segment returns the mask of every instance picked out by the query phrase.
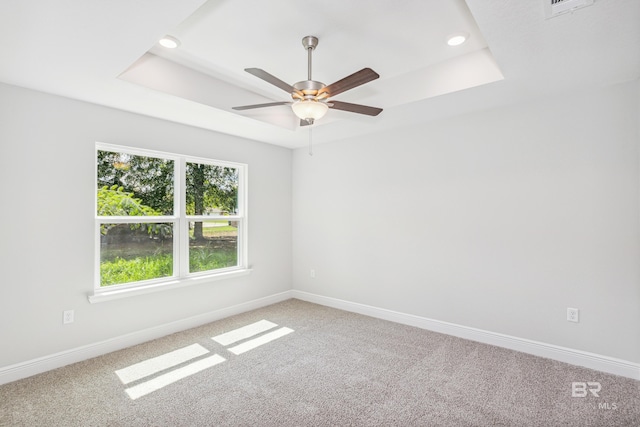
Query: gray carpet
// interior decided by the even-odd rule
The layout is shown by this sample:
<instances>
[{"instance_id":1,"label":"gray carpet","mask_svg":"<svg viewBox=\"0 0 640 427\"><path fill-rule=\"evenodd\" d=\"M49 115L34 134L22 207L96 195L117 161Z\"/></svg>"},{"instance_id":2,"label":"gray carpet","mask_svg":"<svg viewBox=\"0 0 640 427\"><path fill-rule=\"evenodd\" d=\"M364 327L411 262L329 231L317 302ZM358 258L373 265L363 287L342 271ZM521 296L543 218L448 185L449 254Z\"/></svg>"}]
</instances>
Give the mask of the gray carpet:
<instances>
[{"instance_id":1,"label":"gray carpet","mask_svg":"<svg viewBox=\"0 0 640 427\"><path fill-rule=\"evenodd\" d=\"M456 426L640 426L640 382L500 348L299 301L290 300L18 381L0 387L0 426ZM598 398L587 390L597 386L576 387L574 394L588 393L586 397L572 397L572 382L600 382ZM221 335L254 324L252 337Z\"/></svg>"}]
</instances>

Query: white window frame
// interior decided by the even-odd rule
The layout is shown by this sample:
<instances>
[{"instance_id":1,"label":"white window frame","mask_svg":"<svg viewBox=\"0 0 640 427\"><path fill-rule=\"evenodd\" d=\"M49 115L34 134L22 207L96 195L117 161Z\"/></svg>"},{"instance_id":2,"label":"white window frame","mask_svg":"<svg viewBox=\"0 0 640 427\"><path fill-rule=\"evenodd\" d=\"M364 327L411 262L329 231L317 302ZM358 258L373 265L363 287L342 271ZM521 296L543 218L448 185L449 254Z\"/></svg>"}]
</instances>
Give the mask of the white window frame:
<instances>
[{"instance_id":1,"label":"white window frame","mask_svg":"<svg viewBox=\"0 0 640 427\"><path fill-rule=\"evenodd\" d=\"M98 181L97 161L98 151L106 151L171 160L174 162L174 214L165 216L97 216L97 185L94 185L93 211L95 218L95 225L94 229L95 243L94 289L88 298L93 303L191 285L244 275L251 272L248 266L248 234L247 187L248 165L244 164L132 147L96 142L94 153L94 182ZM100 285L100 225L106 223L153 223L151 222L173 223L173 276L102 287ZM186 163L195 163L234 168L238 171L238 200L237 213L233 215L186 215ZM222 220L238 222L237 254L238 261L236 266L191 273L189 271L189 222L196 221Z\"/></svg>"}]
</instances>

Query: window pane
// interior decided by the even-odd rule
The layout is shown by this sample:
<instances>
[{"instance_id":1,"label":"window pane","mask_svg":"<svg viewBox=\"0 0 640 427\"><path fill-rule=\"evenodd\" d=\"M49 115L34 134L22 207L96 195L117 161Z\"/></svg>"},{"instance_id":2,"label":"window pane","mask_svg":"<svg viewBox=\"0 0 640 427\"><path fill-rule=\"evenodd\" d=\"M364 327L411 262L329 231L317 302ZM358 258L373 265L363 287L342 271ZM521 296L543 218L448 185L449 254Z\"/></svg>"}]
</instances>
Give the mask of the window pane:
<instances>
[{"instance_id":1,"label":"window pane","mask_svg":"<svg viewBox=\"0 0 640 427\"><path fill-rule=\"evenodd\" d=\"M100 287L173 276L173 227L171 223L138 223L136 224L102 224L100 240Z\"/></svg>"},{"instance_id":2,"label":"window pane","mask_svg":"<svg viewBox=\"0 0 640 427\"><path fill-rule=\"evenodd\" d=\"M98 198L97 215L102 216L130 216L153 215L173 215L174 193L174 161L165 159L99 150L97 158L97 190Z\"/></svg>"},{"instance_id":3,"label":"window pane","mask_svg":"<svg viewBox=\"0 0 640 427\"><path fill-rule=\"evenodd\" d=\"M208 220L206 221L189 223L189 271L193 273L229 267L237 266L238 262L238 253L237 249L238 235L238 223L235 221L222 221Z\"/></svg>"},{"instance_id":4,"label":"window pane","mask_svg":"<svg viewBox=\"0 0 640 427\"><path fill-rule=\"evenodd\" d=\"M238 197L238 170L234 168L206 164L192 163L186 162L186 213L189 215L225 215L236 214L238 205L237 201Z\"/></svg>"}]
</instances>

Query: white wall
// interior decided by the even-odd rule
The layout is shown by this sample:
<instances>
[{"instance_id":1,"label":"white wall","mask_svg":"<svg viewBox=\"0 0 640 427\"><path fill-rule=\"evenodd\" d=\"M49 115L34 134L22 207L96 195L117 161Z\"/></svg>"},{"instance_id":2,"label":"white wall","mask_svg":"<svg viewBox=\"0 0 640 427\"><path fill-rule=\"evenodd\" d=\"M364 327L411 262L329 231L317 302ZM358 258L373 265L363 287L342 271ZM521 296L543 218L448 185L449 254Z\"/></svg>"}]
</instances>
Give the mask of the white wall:
<instances>
[{"instance_id":1,"label":"white wall","mask_svg":"<svg viewBox=\"0 0 640 427\"><path fill-rule=\"evenodd\" d=\"M281 148L59 97L0 84L0 179L2 183L0 249L1 276L0 283L0 367L22 362L105 340L281 292L291 290L291 151ZM254 272L247 276L91 305L86 299L93 286L93 234L95 141L134 146L249 164L249 263ZM75 323L62 326L62 312L67 309L75 309Z\"/></svg>"},{"instance_id":2,"label":"white wall","mask_svg":"<svg viewBox=\"0 0 640 427\"><path fill-rule=\"evenodd\" d=\"M595 89L521 105L462 116L409 129L316 146L312 158L304 148L293 152L293 289L349 301L636 362L640 362L639 122L638 81L603 89ZM581 323L566 322L566 307L580 308ZM315 269L316 279L310 279L309 269Z\"/></svg>"}]
</instances>

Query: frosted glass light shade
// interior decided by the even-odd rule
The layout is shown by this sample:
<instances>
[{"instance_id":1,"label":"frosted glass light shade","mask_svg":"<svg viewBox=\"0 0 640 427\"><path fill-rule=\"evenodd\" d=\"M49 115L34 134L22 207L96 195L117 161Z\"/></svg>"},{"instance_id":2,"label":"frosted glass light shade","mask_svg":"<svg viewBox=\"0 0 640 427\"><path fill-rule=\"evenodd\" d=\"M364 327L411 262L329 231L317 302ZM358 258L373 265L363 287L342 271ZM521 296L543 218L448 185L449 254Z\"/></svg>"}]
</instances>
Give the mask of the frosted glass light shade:
<instances>
[{"instance_id":1,"label":"frosted glass light shade","mask_svg":"<svg viewBox=\"0 0 640 427\"><path fill-rule=\"evenodd\" d=\"M316 120L321 118L327 113L328 107L325 103L313 100L302 100L296 102L292 104L292 109L295 115L299 118L304 120L307 119L311 119Z\"/></svg>"}]
</instances>

